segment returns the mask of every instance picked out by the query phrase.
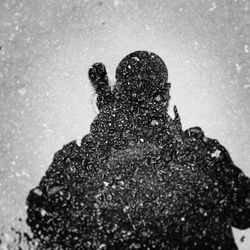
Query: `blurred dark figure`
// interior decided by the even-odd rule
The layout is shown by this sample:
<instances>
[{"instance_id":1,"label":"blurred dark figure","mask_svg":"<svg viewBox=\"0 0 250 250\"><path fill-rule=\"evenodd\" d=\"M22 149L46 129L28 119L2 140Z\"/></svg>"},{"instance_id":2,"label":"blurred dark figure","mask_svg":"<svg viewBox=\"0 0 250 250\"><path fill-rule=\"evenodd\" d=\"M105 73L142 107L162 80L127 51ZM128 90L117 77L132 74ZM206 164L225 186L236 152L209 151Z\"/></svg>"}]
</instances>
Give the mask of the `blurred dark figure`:
<instances>
[{"instance_id":1,"label":"blurred dark figure","mask_svg":"<svg viewBox=\"0 0 250 250\"><path fill-rule=\"evenodd\" d=\"M102 63L94 64L89 71L89 78L98 95L97 105L100 112L91 125L90 133L84 136L79 147L74 140L56 153L52 163L37 187L30 191L27 201L27 222L39 244L38 249L180 249L217 249L230 250L237 249L232 232L232 227L243 229L250 227L250 180L234 164L225 148L216 140L207 138L199 126L183 131L177 108L174 106L175 118L171 118L167 111L170 98L167 67L160 57L152 53L144 51L136 51L125 57L116 69L116 85L111 92L105 67Z\"/></svg>"}]
</instances>

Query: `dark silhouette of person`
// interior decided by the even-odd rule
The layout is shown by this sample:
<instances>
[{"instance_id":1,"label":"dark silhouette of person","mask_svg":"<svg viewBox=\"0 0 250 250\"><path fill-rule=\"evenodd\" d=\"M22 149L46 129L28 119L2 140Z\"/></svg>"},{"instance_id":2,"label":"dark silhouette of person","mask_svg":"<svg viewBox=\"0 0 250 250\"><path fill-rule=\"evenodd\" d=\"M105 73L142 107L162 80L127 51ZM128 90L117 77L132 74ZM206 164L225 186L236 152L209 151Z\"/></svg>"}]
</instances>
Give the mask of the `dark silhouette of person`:
<instances>
[{"instance_id":1,"label":"dark silhouette of person","mask_svg":"<svg viewBox=\"0 0 250 250\"><path fill-rule=\"evenodd\" d=\"M179 114L174 106L175 118L173 119L168 115L169 93L171 85L168 81L168 70L162 59L154 53L145 51L135 51L124 58L116 69L116 83L112 91L109 85L105 66L101 63L94 64L89 71L89 78L97 94L97 105L100 112L91 124L90 133L83 137L80 147L74 141L66 145L56 153L52 162L38 186L31 190L27 199L27 222L38 242L38 249L164 249L173 250L214 249L229 250L237 249L232 232L232 227L243 229L250 227L250 180L233 162L228 152L217 140L207 138L201 128L195 127L183 131Z\"/></svg>"}]
</instances>

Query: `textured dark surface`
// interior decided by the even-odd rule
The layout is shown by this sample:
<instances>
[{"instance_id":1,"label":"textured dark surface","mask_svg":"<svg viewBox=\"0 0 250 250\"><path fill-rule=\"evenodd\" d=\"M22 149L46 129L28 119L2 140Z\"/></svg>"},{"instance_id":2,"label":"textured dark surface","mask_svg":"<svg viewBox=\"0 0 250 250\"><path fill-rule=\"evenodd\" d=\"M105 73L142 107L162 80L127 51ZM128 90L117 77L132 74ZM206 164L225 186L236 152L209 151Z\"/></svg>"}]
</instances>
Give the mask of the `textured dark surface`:
<instances>
[{"instance_id":1,"label":"textured dark surface","mask_svg":"<svg viewBox=\"0 0 250 250\"><path fill-rule=\"evenodd\" d=\"M199 127L191 128L183 132L176 107L174 120L167 114L168 98L164 99L161 94L168 93L169 84L165 75L166 82L162 85L162 77L154 77L155 84L150 85L151 74L144 74L139 83L148 88L147 95L137 101L138 91L129 97L130 91L121 87L115 89L116 93L113 103L100 105L100 112L91 125L90 133L83 138L79 147L74 140L55 154L53 161L39 185L31 191L27 199L28 209L28 223L39 242L39 249L188 249L237 249L232 234L232 226L242 229L250 227L250 207L249 203L250 181L233 163L226 149L216 140L207 138ZM132 88L139 86L137 81L131 81ZM128 74L118 76L126 82ZM145 64L151 65L151 58ZM122 94L128 98L125 103ZM138 57L142 54L146 52L137 52ZM139 74L137 69L132 74ZM106 95L103 91L98 95ZM97 67L104 68L100 63ZM160 94L155 96L156 90Z\"/></svg>"},{"instance_id":2,"label":"textured dark surface","mask_svg":"<svg viewBox=\"0 0 250 250\"><path fill-rule=\"evenodd\" d=\"M172 84L172 104L177 104L181 116L184 129L194 126L200 126L207 136L218 139L229 151L235 163L249 176L250 148L250 90L249 86L250 66L249 54L250 48L250 17L249 0L188 0L110 0L106 1L92 0L46 0L42 1L24 0L0 0L0 7L0 142L0 214L2 247L6 249L8 244L15 248L14 239L10 227L25 227L24 223L26 213L25 200L30 189L38 184L52 160L54 153L64 145L89 133L90 124L96 115L97 110L94 104L94 90L90 87L87 71L94 62L103 62L107 67L111 83L114 83L115 69L124 56L134 50L143 49L155 52L163 58L169 68L169 80ZM235 239L240 250L250 250L250 229L242 231L234 230Z\"/></svg>"}]
</instances>

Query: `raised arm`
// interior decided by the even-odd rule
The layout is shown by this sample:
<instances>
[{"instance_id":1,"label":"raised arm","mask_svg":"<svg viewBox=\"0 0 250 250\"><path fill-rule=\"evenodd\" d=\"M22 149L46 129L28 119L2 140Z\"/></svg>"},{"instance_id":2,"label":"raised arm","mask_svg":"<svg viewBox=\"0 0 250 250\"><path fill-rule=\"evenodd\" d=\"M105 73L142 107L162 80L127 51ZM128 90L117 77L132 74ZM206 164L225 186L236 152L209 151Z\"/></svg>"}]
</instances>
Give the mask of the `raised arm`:
<instances>
[{"instance_id":1,"label":"raised arm","mask_svg":"<svg viewBox=\"0 0 250 250\"><path fill-rule=\"evenodd\" d=\"M232 226L241 229L245 229L250 227L250 180L233 162L227 150L216 140L208 139L207 143L212 150L212 155L215 159L216 164L215 165L217 171L222 183L228 188L228 195L229 199L228 210Z\"/></svg>"},{"instance_id":2,"label":"raised arm","mask_svg":"<svg viewBox=\"0 0 250 250\"><path fill-rule=\"evenodd\" d=\"M234 163L225 147L220 144L218 140L207 138L199 127L195 127L189 129L185 131L186 138L189 138L191 145L193 142L193 147L200 152L201 160L200 160L206 170L208 174L213 175L213 178L217 181L218 179L218 185L222 186L223 193L225 193L225 199L221 201L221 204L225 203L227 208L226 209L228 218L232 226L241 229L245 229L250 227L250 180Z\"/></svg>"}]
</instances>

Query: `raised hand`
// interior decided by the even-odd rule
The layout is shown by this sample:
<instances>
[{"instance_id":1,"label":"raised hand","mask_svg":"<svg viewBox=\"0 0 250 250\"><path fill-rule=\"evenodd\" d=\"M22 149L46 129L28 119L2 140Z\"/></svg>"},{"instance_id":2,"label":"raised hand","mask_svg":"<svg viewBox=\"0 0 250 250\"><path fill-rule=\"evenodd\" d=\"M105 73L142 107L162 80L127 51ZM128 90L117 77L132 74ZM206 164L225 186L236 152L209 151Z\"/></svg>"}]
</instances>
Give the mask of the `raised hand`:
<instances>
[{"instance_id":1,"label":"raised hand","mask_svg":"<svg viewBox=\"0 0 250 250\"><path fill-rule=\"evenodd\" d=\"M108 82L108 78L106 69L104 64L98 62L98 63L93 64L89 70L88 74L89 76L89 78L97 94L100 94L106 91L110 88Z\"/></svg>"},{"instance_id":2,"label":"raised hand","mask_svg":"<svg viewBox=\"0 0 250 250\"><path fill-rule=\"evenodd\" d=\"M98 62L98 63L93 64L89 70L88 75L91 82L98 96L97 99L97 103L96 103L99 110L100 110L104 107L113 103L113 95L110 88L108 80L107 72L104 64Z\"/></svg>"}]
</instances>

